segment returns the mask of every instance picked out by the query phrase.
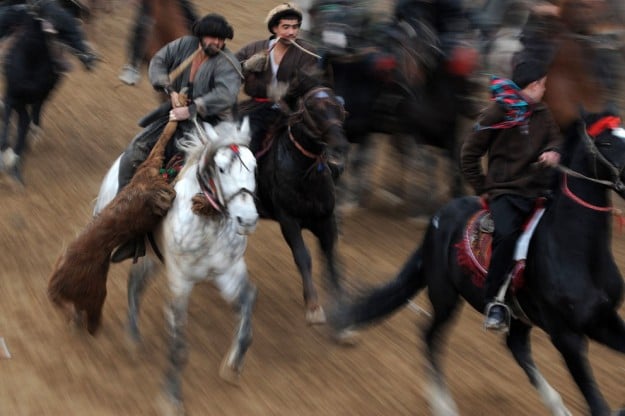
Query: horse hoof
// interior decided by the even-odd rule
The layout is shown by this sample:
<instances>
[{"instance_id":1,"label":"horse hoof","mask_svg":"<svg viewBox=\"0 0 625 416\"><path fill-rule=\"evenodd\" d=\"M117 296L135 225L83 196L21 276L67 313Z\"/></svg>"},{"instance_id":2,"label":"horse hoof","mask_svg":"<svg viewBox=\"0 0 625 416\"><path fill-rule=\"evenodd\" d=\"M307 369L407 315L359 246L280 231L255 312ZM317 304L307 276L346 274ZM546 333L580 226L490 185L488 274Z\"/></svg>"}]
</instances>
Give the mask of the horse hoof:
<instances>
[{"instance_id":1,"label":"horse hoof","mask_svg":"<svg viewBox=\"0 0 625 416\"><path fill-rule=\"evenodd\" d=\"M42 142L43 142L43 129L37 125L31 122L29 129L29 132L32 143L35 146Z\"/></svg>"},{"instance_id":2,"label":"horse hoof","mask_svg":"<svg viewBox=\"0 0 625 416\"><path fill-rule=\"evenodd\" d=\"M2 158L2 164L7 171L9 171L15 167L18 163L19 159L19 157L14 151L12 148L8 148L1 154Z\"/></svg>"},{"instance_id":3,"label":"horse hoof","mask_svg":"<svg viewBox=\"0 0 625 416\"><path fill-rule=\"evenodd\" d=\"M185 412L184 406L181 400L178 400L164 394L158 396L157 402L158 414L162 416L182 416L186 415L186 410Z\"/></svg>"},{"instance_id":4,"label":"horse hoof","mask_svg":"<svg viewBox=\"0 0 625 416\"><path fill-rule=\"evenodd\" d=\"M306 320L309 325L320 325L326 323L326 316L324 311L321 306L317 306L312 309L307 310L306 315Z\"/></svg>"},{"instance_id":5,"label":"horse hoof","mask_svg":"<svg viewBox=\"0 0 625 416\"><path fill-rule=\"evenodd\" d=\"M125 65L122 70L121 74L119 75L119 79L123 82L128 85L136 85L140 78L139 70L131 65Z\"/></svg>"},{"instance_id":6,"label":"horse hoof","mask_svg":"<svg viewBox=\"0 0 625 416\"><path fill-rule=\"evenodd\" d=\"M236 386L240 386L240 379L241 373L229 363L227 357L222 362L220 367L219 374L221 378L230 384Z\"/></svg>"},{"instance_id":7,"label":"horse hoof","mask_svg":"<svg viewBox=\"0 0 625 416\"><path fill-rule=\"evenodd\" d=\"M353 347L357 345L360 341L359 332L353 329L347 328L337 331L335 331L332 335L334 342L341 346L349 347Z\"/></svg>"}]
</instances>

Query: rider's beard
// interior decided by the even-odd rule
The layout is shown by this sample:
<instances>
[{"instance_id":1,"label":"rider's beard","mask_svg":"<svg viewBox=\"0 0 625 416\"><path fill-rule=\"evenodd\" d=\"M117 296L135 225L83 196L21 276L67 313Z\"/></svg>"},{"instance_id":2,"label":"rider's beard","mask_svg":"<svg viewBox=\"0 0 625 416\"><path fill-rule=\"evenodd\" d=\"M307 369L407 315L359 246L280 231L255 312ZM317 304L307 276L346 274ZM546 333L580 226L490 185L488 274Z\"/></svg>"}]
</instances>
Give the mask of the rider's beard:
<instances>
[{"instance_id":1,"label":"rider's beard","mask_svg":"<svg viewBox=\"0 0 625 416\"><path fill-rule=\"evenodd\" d=\"M202 48L205 54L210 57L214 56L218 54L220 50L218 46L214 44L210 44L206 45L202 44Z\"/></svg>"}]
</instances>

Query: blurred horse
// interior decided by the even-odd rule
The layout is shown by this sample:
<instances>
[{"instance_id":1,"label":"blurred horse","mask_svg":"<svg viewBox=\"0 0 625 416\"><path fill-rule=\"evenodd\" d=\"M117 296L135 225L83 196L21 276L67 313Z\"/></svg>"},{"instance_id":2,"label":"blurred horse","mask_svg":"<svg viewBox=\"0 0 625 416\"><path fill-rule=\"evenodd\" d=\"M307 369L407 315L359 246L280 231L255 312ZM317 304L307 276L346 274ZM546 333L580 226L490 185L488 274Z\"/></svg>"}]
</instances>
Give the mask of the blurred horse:
<instances>
[{"instance_id":1,"label":"blurred horse","mask_svg":"<svg viewBox=\"0 0 625 416\"><path fill-rule=\"evenodd\" d=\"M510 76L512 65L517 55L540 53L540 59L550 62L547 81L547 88L544 99L561 128L565 128L577 119L580 106L595 112L605 109L606 102L618 99L618 84L625 53L625 43L621 40L625 30L625 25L620 17L622 12L613 0L560 0L553 5L535 7L528 12L526 28L520 27L518 18L511 19L495 36L493 49L488 58L492 65L490 69L500 76ZM530 50L523 44L521 40L529 44ZM531 39L538 32L540 37ZM511 15L519 15L515 12Z\"/></svg>"},{"instance_id":2,"label":"blurred horse","mask_svg":"<svg viewBox=\"0 0 625 416\"><path fill-rule=\"evenodd\" d=\"M622 71L625 55L625 43L622 38L625 33L625 23L616 17L618 13L610 0L561 0L559 22L562 27L556 34L555 40L556 52L548 72L547 89L544 98L559 125L564 129L578 118L580 105L590 111L597 112L605 108L606 102L619 99L618 86Z\"/></svg>"},{"instance_id":3,"label":"blurred horse","mask_svg":"<svg viewBox=\"0 0 625 416\"><path fill-rule=\"evenodd\" d=\"M611 416L610 407L595 382L587 356L588 338L625 354L625 323L617 313L623 298L623 280L612 255L610 231L613 210L610 203L611 189L625 200L625 130L614 113L586 115L567 130L567 139L563 149L561 184L528 241L529 247L526 257L518 261L507 298L514 314L506 341L513 356L539 394L553 416L571 415L558 393L546 380L533 361L530 344L530 331L534 325L544 330L562 356L572 377L585 399L592 416ZM489 258L481 254L490 250L482 238L490 233L480 228L480 220L485 211L477 196L451 200L432 217L421 245L411 256L395 279L340 309L330 320L339 330L380 319L404 305L418 292L427 287L433 315L423 335L426 346L428 397L433 415L458 415L457 407L447 388L440 361L445 330L451 325L463 299L479 312L484 311L486 306L483 285ZM617 415L625 415L624 409Z\"/></svg>"},{"instance_id":4,"label":"blurred horse","mask_svg":"<svg viewBox=\"0 0 625 416\"><path fill-rule=\"evenodd\" d=\"M31 124L40 130L40 117L43 104L56 86L64 69L61 56L61 42L71 50L83 63L87 70L91 70L96 58L85 41L84 36L73 17L62 8L51 2L28 3L0 7L0 38L13 34L13 40L4 58L4 69L5 85L3 129L0 139L0 149L2 156L0 167L4 166L19 182L23 183L20 167L21 158L27 147L27 134ZM17 131L17 137L13 143L9 143L10 118L14 110L19 116Z\"/></svg>"},{"instance_id":5,"label":"blurred horse","mask_svg":"<svg viewBox=\"0 0 625 416\"><path fill-rule=\"evenodd\" d=\"M191 34L191 27L198 17L193 6L189 0L141 0L137 11L137 15L128 42L128 63L124 67L119 77L122 81L130 85L136 84L140 78L139 71L142 64L148 64L155 53L168 43L183 36Z\"/></svg>"},{"instance_id":6,"label":"blurred horse","mask_svg":"<svg viewBox=\"0 0 625 416\"><path fill-rule=\"evenodd\" d=\"M429 22L397 19L375 23L338 2L330 2L337 3L315 12L315 27L312 32L317 36L325 49L325 68L337 94L343 97L348 114L344 126L348 140L357 145L347 175L356 179L354 183L348 183L347 192L358 200L368 189L369 183L371 133L381 133L393 135L410 135L417 143L442 148L450 159L456 161L459 154L458 132L462 116L473 116L477 110L471 100L473 84L469 77L477 63L477 52L471 45L471 40L467 32L467 42L456 49L459 53L453 65L443 60L436 31ZM454 194L463 194L462 180L454 162L452 175Z\"/></svg>"}]
</instances>

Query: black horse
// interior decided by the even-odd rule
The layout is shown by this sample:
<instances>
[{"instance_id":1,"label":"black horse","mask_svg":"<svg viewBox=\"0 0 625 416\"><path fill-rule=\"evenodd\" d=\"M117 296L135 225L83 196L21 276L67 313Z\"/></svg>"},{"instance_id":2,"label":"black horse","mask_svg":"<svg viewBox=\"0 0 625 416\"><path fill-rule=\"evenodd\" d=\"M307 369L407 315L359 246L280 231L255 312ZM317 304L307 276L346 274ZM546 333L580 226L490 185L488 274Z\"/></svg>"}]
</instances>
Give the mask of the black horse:
<instances>
[{"instance_id":1,"label":"black horse","mask_svg":"<svg viewBox=\"0 0 625 416\"><path fill-rule=\"evenodd\" d=\"M340 275L336 262L337 225L334 212L335 204L335 179L343 172L349 145L343 133L344 108L331 89L323 85L320 76L307 74L300 71L296 78L292 81L284 98L287 107L294 110L285 112L274 126L271 143L257 154L258 162L257 187L257 205L261 218L272 219L280 224L281 231L292 252L295 262L303 281L303 294L306 305L306 318L309 323L325 323L325 314L319 303L318 295L313 282L311 257L302 235L304 229L310 230L317 238L326 261L332 291L340 292Z\"/></svg>"},{"instance_id":2,"label":"black horse","mask_svg":"<svg viewBox=\"0 0 625 416\"><path fill-rule=\"evenodd\" d=\"M18 181L23 182L20 170L21 158L27 147L26 137L31 123L38 129L40 128L40 117L43 104L58 83L63 70L60 42L68 46L83 63L87 69L91 69L96 58L85 41L84 36L75 19L54 1L41 1L5 6L0 6L0 39L14 33L13 42L6 54L4 61L5 91L4 100L4 126L0 140L0 151L2 151L2 164ZM18 114L17 138L11 145L9 141L9 123L13 110Z\"/></svg>"},{"instance_id":3,"label":"black horse","mask_svg":"<svg viewBox=\"0 0 625 416\"><path fill-rule=\"evenodd\" d=\"M603 397L594 379L587 357L587 341L591 339L620 352L625 352L625 324L617 312L623 296L623 281L611 251L611 224L610 189L625 199L625 130L617 126L621 120L610 114L588 116L569 129L563 153L559 188L550 202L531 239L522 281L514 285L507 299L515 311L507 338L507 346L553 415L570 415L559 395L542 376L532 359L529 337L533 324L543 329L561 354L574 380L582 393L593 416L610 416L610 407ZM405 304L416 293L426 287L433 309L433 318L424 333L430 380L435 396L430 398L434 414L447 414L456 407L446 388L439 360L444 329L450 324L463 298L478 311L484 311L485 307L482 275L467 267L465 246L467 222L482 208L477 197L466 197L453 200L432 217L421 246L413 254L394 280L349 305L343 305L331 321L340 329L379 319ZM446 402L446 413L438 406Z\"/></svg>"},{"instance_id":4,"label":"black horse","mask_svg":"<svg viewBox=\"0 0 625 416\"><path fill-rule=\"evenodd\" d=\"M331 15L348 23L325 22L317 19L316 24L322 26L314 31L321 37L322 49L326 49L323 65L337 94L343 97L348 114L344 126L346 135L349 141L358 145L348 172L356 181L350 191L357 200L368 189L367 170L370 166L371 133L412 136L417 144L433 146L444 150L450 159L454 161L452 192L457 196L464 194L462 181L457 165L459 150L458 132L462 116L474 117L478 108L472 100L476 85L469 77L452 72L441 57L435 30L427 22L415 21L410 24L402 20L371 24L367 27L355 26L349 23L350 13L347 9L343 12ZM473 48L465 47L468 62Z\"/></svg>"}]
</instances>

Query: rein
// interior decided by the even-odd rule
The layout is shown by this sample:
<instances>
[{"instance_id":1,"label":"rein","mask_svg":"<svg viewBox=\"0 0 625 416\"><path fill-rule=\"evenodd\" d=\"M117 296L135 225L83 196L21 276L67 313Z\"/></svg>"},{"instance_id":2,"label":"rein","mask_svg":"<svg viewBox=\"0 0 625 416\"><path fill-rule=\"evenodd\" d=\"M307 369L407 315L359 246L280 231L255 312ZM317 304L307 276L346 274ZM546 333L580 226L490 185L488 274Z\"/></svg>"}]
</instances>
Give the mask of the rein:
<instances>
[{"instance_id":1,"label":"rein","mask_svg":"<svg viewBox=\"0 0 625 416\"><path fill-rule=\"evenodd\" d=\"M598 150L594 142L594 138L607 128L614 128L620 126L620 119L616 117L605 117L596 122L588 128L583 124L581 128L581 135L587 148L595 163L595 173L596 171L597 160L607 167L613 176L614 180L603 180L587 176L560 164L555 167L564 174L562 180L561 187L563 194L578 204L589 209L600 212L610 212L614 215L619 217L619 223L621 228L625 222L622 211L612 206L606 206L602 207L589 203L573 193L568 185L568 176L570 176L608 187L617 191L624 189L625 187L619 176L623 169L619 169L606 159Z\"/></svg>"},{"instance_id":2,"label":"rein","mask_svg":"<svg viewBox=\"0 0 625 416\"><path fill-rule=\"evenodd\" d=\"M246 188L242 188L232 194L229 198L225 199L221 190L221 188L215 181L215 175L208 174L202 171L201 164L198 163L196 173L196 178L200 187L201 193L205 196L212 207L218 212L227 215L228 213L228 204L240 194L250 194L254 200L255 196L253 192ZM236 157L240 157L239 154L238 145L229 145ZM214 171L214 167L211 165L209 169L210 173Z\"/></svg>"}]
</instances>

